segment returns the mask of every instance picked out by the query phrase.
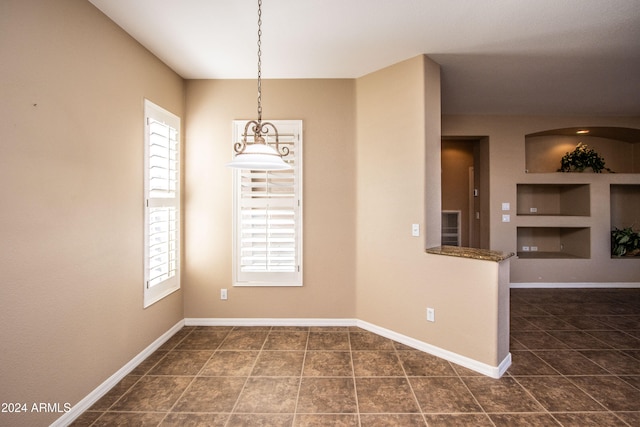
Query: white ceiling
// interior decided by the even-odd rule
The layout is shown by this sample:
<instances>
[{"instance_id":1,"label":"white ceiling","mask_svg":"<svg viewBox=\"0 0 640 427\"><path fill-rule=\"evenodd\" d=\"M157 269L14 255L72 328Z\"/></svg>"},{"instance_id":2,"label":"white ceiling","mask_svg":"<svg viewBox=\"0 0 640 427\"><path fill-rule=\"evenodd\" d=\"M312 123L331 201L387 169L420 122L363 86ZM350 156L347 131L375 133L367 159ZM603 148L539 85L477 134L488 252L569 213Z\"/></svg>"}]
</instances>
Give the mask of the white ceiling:
<instances>
[{"instance_id":1,"label":"white ceiling","mask_svg":"<svg viewBox=\"0 0 640 427\"><path fill-rule=\"evenodd\" d=\"M640 115L640 0L263 0L262 78L355 78L420 54L426 54L442 66L442 105L444 114L559 114L582 115ZM88 0L185 79L232 78L257 78L257 0Z\"/></svg>"}]
</instances>

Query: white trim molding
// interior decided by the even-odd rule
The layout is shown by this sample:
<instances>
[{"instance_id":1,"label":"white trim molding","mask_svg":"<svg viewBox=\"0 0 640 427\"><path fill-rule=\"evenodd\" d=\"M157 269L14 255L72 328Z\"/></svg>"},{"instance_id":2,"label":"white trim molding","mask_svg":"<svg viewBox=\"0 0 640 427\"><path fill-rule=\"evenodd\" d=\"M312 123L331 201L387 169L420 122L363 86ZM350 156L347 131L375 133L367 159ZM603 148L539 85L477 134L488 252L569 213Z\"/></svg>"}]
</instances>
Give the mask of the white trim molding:
<instances>
[{"instance_id":1,"label":"white trim molding","mask_svg":"<svg viewBox=\"0 0 640 427\"><path fill-rule=\"evenodd\" d=\"M498 366L492 366L458 354L395 332L372 324L367 322L358 320L356 326L416 349L446 360L487 376L494 378L499 378L504 374L511 364L511 355L510 353L502 360Z\"/></svg>"},{"instance_id":2,"label":"white trim molding","mask_svg":"<svg viewBox=\"0 0 640 427\"><path fill-rule=\"evenodd\" d=\"M143 361L153 353L181 329L185 326L184 319L177 323L137 355L85 397L77 403L67 412L50 425L50 427L60 427L67 426L71 423L94 404Z\"/></svg>"},{"instance_id":3,"label":"white trim molding","mask_svg":"<svg viewBox=\"0 0 640 427\"><path fill-rule=\"evenodd\" d=\"M357 326L357 319L348 319L302 318L184 318L185 326L299 326L338 327Z\"/></svg>"},{"instance_id":4,"label":"white trim molding","mask_svg":"<svg viewBox=\"0 0 640 427\"><path fill-rule=\"evenodd\" d=\"M557 283L547 282L532 282L528 283L522 282L518 282L514 283L510 283L510 288L514 289L521 288L568 288L572 289L589 288L615 289L618 288L640 288L640 282L561 282Z\"/></svg>"}]
</instances>

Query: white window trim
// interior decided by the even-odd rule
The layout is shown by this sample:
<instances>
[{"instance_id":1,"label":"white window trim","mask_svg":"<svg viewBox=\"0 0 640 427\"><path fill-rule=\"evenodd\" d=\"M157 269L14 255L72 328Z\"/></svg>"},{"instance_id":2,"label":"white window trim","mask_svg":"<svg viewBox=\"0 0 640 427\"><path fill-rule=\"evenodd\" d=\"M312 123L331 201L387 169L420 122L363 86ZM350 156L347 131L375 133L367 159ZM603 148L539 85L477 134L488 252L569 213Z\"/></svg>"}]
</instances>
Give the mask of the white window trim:
<instances>
[{"instance_id":1,"label":"white window trim","mask_svg":"<svg viewBox=\"0 0 640 427\"><path fill-rule=\"evenodd\" d=\"M180 118L172 113L145 99L144 104L144 156L145 160L144 167L144 277L143 286L144 290L143 307L146 308L174 292L180 289L181 264L180 266L181 252L180 213L181 209L180 180L181 161L180 156L180 141L181 137ZM175 181L175 190L162 197L155 197L151 196L150 169L150 125L152 121L160 122L176 130L177 134L176 172ZM175 215L175 233L173 257L176 267L172 271L174 275L150 287L150 261L151 257L150 250L151 246L150 237L150 210L157 207L172 209Z\"/></svg>"},{"instance_id":2,"label":"white window trim","mask_svg":"<svg viewBox=\"0 0 640 427\"><path fill-rule=\"evenodd\" d=\"M274 272L261 272L249 273L241 271L240 252L240 196L241 189L240 184L241 170L234 169L233 176L233 286L295 287L303 285L303 199L302 195L303 183L302 161L303 157L302 130L302 120L269 120L278 130L281 142L287 138L295 140L295 151L294 171L296 186L295 195L297 212L295 226L296 246L295 250L297 266L296 271L284 273ZM240 141L247 120L233 121L233 143Z\"/></svg>"}]
</instances>

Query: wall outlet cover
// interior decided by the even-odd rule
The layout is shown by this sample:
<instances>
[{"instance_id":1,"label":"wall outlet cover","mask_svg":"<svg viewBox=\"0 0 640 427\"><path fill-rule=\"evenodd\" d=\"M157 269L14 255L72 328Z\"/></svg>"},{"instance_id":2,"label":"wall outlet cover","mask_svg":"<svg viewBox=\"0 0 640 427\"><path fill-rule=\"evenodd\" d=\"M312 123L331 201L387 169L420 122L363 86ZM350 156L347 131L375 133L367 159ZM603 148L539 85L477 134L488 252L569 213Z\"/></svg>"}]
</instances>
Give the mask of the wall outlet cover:
<instances>
[{"instance_id":1,"label":"wall outlet cover","mask_svg":"<svg viewBox=\"0 0 640 427\"><path fill-rule=\"evenodd\" d=\"M427 318L427 321L434 322L435 322L435 309L433 308L427 308L426 314Z\"/></svg>"}]
</instances>

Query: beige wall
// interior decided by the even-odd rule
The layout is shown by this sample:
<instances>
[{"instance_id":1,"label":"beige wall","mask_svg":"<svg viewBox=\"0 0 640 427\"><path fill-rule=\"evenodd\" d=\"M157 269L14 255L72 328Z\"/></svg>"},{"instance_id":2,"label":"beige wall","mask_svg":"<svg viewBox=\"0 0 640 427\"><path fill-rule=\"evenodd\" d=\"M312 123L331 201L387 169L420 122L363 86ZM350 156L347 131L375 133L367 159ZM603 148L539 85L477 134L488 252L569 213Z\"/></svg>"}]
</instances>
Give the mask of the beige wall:
<instances>
[{"instance_id":1,"label":"beige wall","mask_svg":"<svg viewBox=\"0 0 640 427\"><path fill-rule=\"evenodd\" d=\"M0 52L3 58L0 67L0 164L1 196L0 224L2 240L0 300L0 341L2 345L0 369L0 402L34 402L75 404L182 318L182 294L178 292L144 311L142 298L143 258L143 98L148 98L179 115L183 115L183 80L87 2L75 0L42 1L4 0L0 3ZM47 425L62 414L31 413L12 415L1 413L0 425Z\"/></svg>"},{"instance_id":2,"label":"beige wall","mask_svg":"<svg viewBox=\"0 0 640 427\"><path fill-rule=\"evenodd\" d=\"M501 270L498 263L425 254L424 247L440 239L440 129L439 90L439 66L427 58L420 56L357 79L357 186L357 318L491 366L497 366L508 353L508 344L499 339L499 326L503 334L508 325L503 312L508 309L507 271ZM419 238L411 236L411 223L421 223L424 234ZM435 308L436 322L426 322L426 307ZM503 282L502 290L497 285L500 277Z\"/></svg>"},{"instance_id":3,"label":"beige wall","mask_svg":"<svg viewBox=\"0 0 640 427\"><path fill-rule=\"evenodd\" d=\"M304 154L303 220L304 230L304 287L232 287L232 170L223 166L232 159L232 119L256 119L256 83L252 80L225 80L187 81L185 223L186 264L185 275L185 318L351 318L355 317L355 179L355 84L354 80L263 80L263 112L265 120L286 119L303 119ZM220 301L220 288L228 288L228 301Z\"/></svg>"},{"instance_id":4,"label":"beige wall","mask_svg":"<svg viewBox=\"0 0 640 427\"><path fill-rule=\"evenodd\" d=\"M442 131L443 136L485 135L489 136L491 190L490 195L490 211L491 249L512 252L517 250L517 227L533 226L548 227L590 227L590 259L559 259L549 260L515 259L511 260L511 283L575 283L640 282L639 259L620 260L610 258L610 221L611 209L609 193L611 184L640 184L640 175L625 173L607 174L579 173L525 173L525 135L546 130L573 127L602 126L614 126L640 128L640 117L617 118L612 117L500 116L444 116ZM587 217L532 217L516 215L516 187L517 183L566 183L589 184L591 201L591 215ZM511 222L505 223L500 220L503 213L511 214ZM511 211L501 212L502 202L510 203ZM606 165L615 165L618 161L612 158ZM560 156L568 150L561 150Z\"/></svg>"}]
</instances>

